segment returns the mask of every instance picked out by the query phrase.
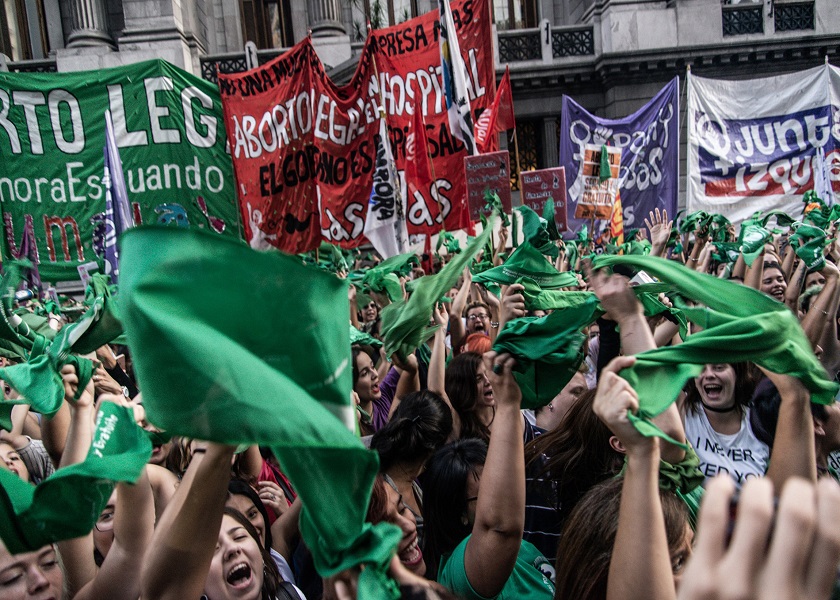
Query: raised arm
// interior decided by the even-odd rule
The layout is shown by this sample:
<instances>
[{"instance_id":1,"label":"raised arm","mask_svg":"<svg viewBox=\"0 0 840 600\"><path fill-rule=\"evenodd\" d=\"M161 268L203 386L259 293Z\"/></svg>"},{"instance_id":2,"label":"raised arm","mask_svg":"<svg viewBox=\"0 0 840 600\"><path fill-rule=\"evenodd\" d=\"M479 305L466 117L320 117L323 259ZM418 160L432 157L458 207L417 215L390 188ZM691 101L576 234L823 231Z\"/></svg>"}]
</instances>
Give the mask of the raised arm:
<instances>
[{"instance_id":1,"label":"raised arm","mask_svg":"<svg viewBox=\"0 0 840 600\"><path fill-rule=\"evenodd\" d=\"M654 211L650 211L649 216L645 221L648 231L651 243L651 255L656 256L665 257L667 249L667 244L674 221L669 221L667 210L660 211L658 207Z\"/></svg>"},{"instance_id":2,"label":"raised arm","mask_svg":"<svg viewBox=\"0 0 840 600\"><path fill-rule=\"evenodd\" d=\"M446 333L444 325L447 321L445 308L435 306L433 313L433 317L436 323L440 326L434 335L427 379L427 389L438 394L444 400L451 410L453 422L453 439L459 439L461 430L461 421L459 415L452 405L445 391L445 362L446 352L445 337ZM451 315L448 322L451 323Z\"/></svg>"},{"instance_id":3,"label":"raised arm","mask_svg":"<svg viewBox=\"0 0 840 600\"><path fill-rule=\"evenodd\" d=\"M512 572L520 548L524 525L525 501L525 482L523 421L520 413L521 393L511 371L515 361L510 355L488 352L484 357L484 364L494 390L497 408L477 500L475 522L465 550L464 562L467 579L478 594L487 598L493 598L501 592Z\"/></svg>"},{"instance_id":4,"label":"raised arm","mask_svg":"<svg viewBox=\"0 0 840 600\"><path fill-rule=\"evenodd\" d=\"M780 490L791 477L802 477L815 483L817 476L816 465L814 427L810 407L810 394L800 381L787 375L776 374L762 369L780 394L781 400L773 445L766 477L772 481L775 489Z\"/></svg>"},{"instance_id":5,"label":"raised arm","mask_svg":"<svg viewBox=\"0 0 840 600\"><path fill-rule=\"evenodd\" d=\"M137 600L140 595L140 567L153 535L155 519L154 498L148 477L145 470L135 485L124 483L118 484L114 516L113 532L114 540L96 577L76 596L76 600Z\"/></svg>"},{"instance_id":6,"label":"raised arm","mask_svg":"<svg viewBox=\"0 0 840 600\"><path fill-rule=\"evenodd\" d=\"M626 355L635 355L657 347L641 305L630 288L628 278L618 275L607 275L604 270L588 273L591 286L601 302L602 306L619 325L622 351ZM678 442L685 443L685 433L682 418L675 403L654 419L655 423L666 433ZM685 450L669 443L662 451L663 459L672 464L676 464L684 460Z\"/></svg>"},{"instance_id":7,"label":"raised arm","mask_svg":"<svg viewBox=\"0 0 840 600\"><path fill-rule=\"evenodd\" d=\"M639 404L635 390L617 374L622 369L632 365L636 360L632 357L619 357L612 361L602 372L593 406L594 412L620 440L627 452L627 464L622 489L618 526L610 563L607 586L607 600L673 600L675 593L666 531L659 492L659 439L655 437L648 438L641 435L629 421L627 411L638 412Z\"/></svg>"},{"instance_id":8,"label":"raised arm","mask_svg":"<svg viewBox=\"0 0 840 600\"><path fill-rule=\"evenodd\" d=\"M785 291L785 303L796 315L798 311L798 302L806 274L806 269L805 262L800 260L793 271L792 275L788 279L788 284ZM786 273L784 265L783 272ZM793 252L788 253L793 255Z\"/></svg>"},{"instance_id":9,"label":"raised arm","mask_svg":"<svg viewBox=\"0 0 840 600\"><path fill-rule=\"evenodd\" d=\"M468 266L464 271L462 285L452 302L452 306L449 315L449 331L453 353L458 353L458 349L462 344L466 335L465 328L462 318L463 314L468 302L472 283L472 278Z\"/></svg>"},{"instance_id":10,"label":"raised arm","mask_svg":"<svg viewBox=\"0 0 840 600\"><path fill-rule=\"evenodd\" d=\"M177 600L198 598L202 595L220 530L230 474L230 466L235 448L211 443L207 445L205 452L194 456L179 487L156 528L151 543L155 551L149 552L142 569L141 584L141 600Z\"/></svg>"}]
</instances>

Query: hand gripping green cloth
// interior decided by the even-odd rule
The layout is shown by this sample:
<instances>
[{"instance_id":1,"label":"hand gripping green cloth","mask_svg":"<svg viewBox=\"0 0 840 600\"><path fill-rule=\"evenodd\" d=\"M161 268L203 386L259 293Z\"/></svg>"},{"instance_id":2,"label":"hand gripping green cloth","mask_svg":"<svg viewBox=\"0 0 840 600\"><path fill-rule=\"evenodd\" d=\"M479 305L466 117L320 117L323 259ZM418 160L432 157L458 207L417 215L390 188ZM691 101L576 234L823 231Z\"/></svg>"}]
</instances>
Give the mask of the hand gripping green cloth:
<instances>
[{"instance_id":1,"label":"hand gripping green cloth","mask_svg":"<svg viewBox=\"0 0 840 600\"><path fill-rule=\"evenodd\" d=\"M826 232L822 229L818 227L809 225L800 225L790 237L790 243L794 246L796 255L803 260L808 270L819 270L824 266L825 262L824 249L831 242L826 239ZM802 240L802 245L798 245L798 240Z\"/></svg>"},{"instance_id":2,"label":"hand gripping green cloth","mask_svg":"<svg viewBox=\"0 0 840 600\"><path fill-rule=\"evenodd\" d=\"M413 252L390 257L378 265L367 270L362 279L362 284L375 293L386 293L392 303L402 299L402 288L398 276L406 275L410 272L412 264L419 264L419 260Z\"/></svg>"},{"instance_id":3,"label":"hand gripping green cloth","mask_svg":"<svg viewBox=\"0 0 840 600\"><path fill-rule=\"evenodd\" d=\"M487 270L473 277L473 283L483 283L492 282L502 285L511 285L521 278L528 278L532 280L544 289L556 289L566 287L575 287L579 286L576 274L572 271L564 272L558 272L545 258L540 252L529 243L523 243L515 250L504 264Z\"/></svg>"},{"instance_id":4,"label":"hand gripping green cloth","mask_svg":"<svg viewBox=\"0 0 840 600\"><path fill-rule=\"evenodd\" d=\"M92 443L86 459L81 463L61 468L36 487L24 481L9 471L0 468L0 536L11 554L35 551L47 544L83 536L90 532L111 495L115 482L136 482L152 453L152 445L144 431L136 425L132 410L109 402L103 402L100 407Z\"/></svg>"},{"instance_id":5,"label":"hand gripping green cloth","mask_svg":"<svg viewBox=\"0 0 840 600\"><path fill-rule=\"evenodd\" d=\"M549 198L544 208L544 214L541 218L533 209L525 205L516 207L515 211L521 214L523 223L522 227L524 242L529 243L543 255L549 255L555 259L559 254L559 248L553 241L560 239L554 220L554 201Z\"/></svg>"},{"instance_id":6,"label":"hand gripping green cloth","mask_svg":"<svg viewBox=\"0 0 840 600\"><path fill-rule=\"evenodd\" d=\"M429 327L429 323L435 303L456 283L463 270L488 240L495 226L497 215L493 213L481 234L472 240L464 251L455 256L437 274L419 278L413 292L407 301L403 300L390 304L384 308L381 314L381 333L386 353L389 357L396 352L402 359L409 356L435 331L436 327Z\"/></svg>"},{"instance_id":7,"label":"hand gripping green cloth","mask_svg":"<svg viewBox=\"0 0 840 600\"><path fill-rule=\"evenodd\" d=\"M364 563L359 585L369 598L388 598L395 588L384 574L402 533L387 522L374 526L364 521L379 458L353 435L355 414L351 402L351 361L347 314L347 283L324 271L304 266L294 256L254 251L245 245L196 230L149 227L132 229L123 234L120 278L122 314L150 422L172 434L230 444L263 444L271 447L304 503L299 526L321 576L328 576Z\"/></svg>"},{"instance_id":8,"label":"hand gripping green cloth","mask_svg":"<svg viewBox=\"0 0 840 600\"><path fill-rule=\"evenodd\" d=\"M536 408L547 405L572 378L584 357L583 344L586 338L581 329L591 323L598 308L598 298L593 294L575 305L571 305L562 310L557 310L543 317L523 317L507 322L496 339L492 349L498 353L510 353L516 360L514 375L522 392L522 408Z\"/></svg>"},{"instance_id":9,"label":"hand gripping green cloth","mask_svg":"<svg viewBox=\"0 0 840 600\"><path fill-rule=\"evenodd\" d=\"M116 313L116 305L104 276L94 275L86 291L86 302L88 309L79 320L62 328L49 345L36 351L37 342L47 342L43 336L36 335L27 362L0 369L0 378L5 380L27 400L33 410L50 418L59 410L64 398L64 389L60 371L65 364L74 364L79 378L77 397L83 392L93 373L93 366L90 360L71 355L71 352L88 353L111 341L122 333L122 325Z\"/></svg>"},{"instance_id":10,"label":"hand gripping green cloth","mask_svg":"<svg viewBox=\"0 0 840 600\"><path fill-rule=\"evenodd\" d=\"M640 268L666 282L685 297L705 304L712 310L697 309L684 311L689 320L708 327L677 346L659 348L636 355L636 364L620 373L636 389L640 402L639 418L631 415L638 430L646 435L663 435L649 420L664 411L676 398L687 379L699 375L704 364L751 361L773 372L790 375L799 379L811 393L811 401L822 404L832 404L839 386L829 380L823 368L815 356L797 319L784 305L756 290L693 271L681 265L655 257L631 256L597 257L592 264L594 269L625 263Z\"/></svg>"}]
</instances>

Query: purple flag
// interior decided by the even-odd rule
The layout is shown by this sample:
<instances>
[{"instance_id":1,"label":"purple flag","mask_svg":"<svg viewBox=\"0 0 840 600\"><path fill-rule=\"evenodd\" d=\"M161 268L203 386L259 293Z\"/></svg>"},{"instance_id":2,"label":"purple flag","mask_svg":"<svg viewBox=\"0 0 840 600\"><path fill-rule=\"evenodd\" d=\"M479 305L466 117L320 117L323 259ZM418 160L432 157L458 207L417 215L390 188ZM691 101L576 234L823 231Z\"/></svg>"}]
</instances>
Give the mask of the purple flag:
<instances>
[{"instance_id":1,"label":"purple flag","mask_svg":"<svg viewBox=\"0 0 840 600\"><path fill-rule=\"evenodd\" d=\"M679 189L679 78L674 78L649 102L635 113L621 119L607 119L596 117L567 96L563 96L560 141L560 166L565 166L568 191L569 237L589 221L571 218L583 191L583 176L582 171L584 152L587 144L600 146L604 144L622 149L618 182L623 208L624 228L633 228L642 225L649 212L655 208L668 209L670 217L676 215Z\"/></svg>"},{"instance_id":2,"label":"purple flag","mask_svg":"<svg viewBox=\"0 0 840 600\"><path fill-rule=\"evenodd\" d=\"M110 278L111 284L117 284L119 275L117 238L124 231L133 226L130 205L127 194L123 170L115 137L110 111L106 111L105 115L106 123L106 131L104 152L105 162L104 173L102 182L105 189L106 212L105 217L105 272Z\"/></svg>"}]
</instances>

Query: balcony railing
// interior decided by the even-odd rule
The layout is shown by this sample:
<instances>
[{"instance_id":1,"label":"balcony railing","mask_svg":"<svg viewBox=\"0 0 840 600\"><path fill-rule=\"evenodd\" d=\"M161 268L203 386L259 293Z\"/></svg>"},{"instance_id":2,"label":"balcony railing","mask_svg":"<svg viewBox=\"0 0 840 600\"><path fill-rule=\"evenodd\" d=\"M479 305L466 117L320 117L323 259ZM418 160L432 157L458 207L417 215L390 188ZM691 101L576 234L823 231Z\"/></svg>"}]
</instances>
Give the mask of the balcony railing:
<instances>
[{"instance_id":1,"label":"balcony railing","mask_svg":"<svg viewBox=\"0 0 840 600\"><path fill-rule=\"evenodd\" d=\"M33 60L26 60L6 63L10 72L27 73L50 72L57 72L57 68L55 59L37 59Z\"/></svg>"},{"instance_id":2,"label":"balcony railing","mask_svg":"<svg viewBox=\"0 0 840 600\"><path fill-rule=\"evenodd\" d=\"M501 63L507 63L542 59L542 50L539 29L524 30L498 31L498 41L499 59Z\"/></svg>"},{"instance_id":3,"label":"balcony railing","mask_svg":"<svg viewBox=\"0 0 840 600\"><path fill-rule=\"evenodd\" d=\"M205 79L218 84L217 72L228 74L243 72L249 70L244 52L233 53L210 55L204 56L200 58L201 68L201 76ZM257 57L260 65L264 64L272 60L286 51L286 49L280 48L275 49L257 50Z\"/></svg>"},{"instance_id":4,"label":"balcony railing","mask_svg":"<svg viewBox=\"0 0 840 600\"><path fill-rule=\"evenodd\" d=\"M583 56L594 55L595 51L594 44L594 32L592 27L568 29L551 29L552 57L559 58L571 56Z\"/></svg>"},{"instance_id":5,"label":"balcony railing","mask_svg":"<svg viewBox=\"0 0 840 600\"><path fill-rule=\"evenodd\" d=\"M732 36L763 33L764 29L763 13L762 15L763 5L737 4L739 5L724 5L722 8L722 30L723 36Z\"/></svg>"},{"instance_id":6,"label":"balcony railing","mask_svg":"<svg viewBox=\"0 0 840 600\"><path fill-rule=\"evenodd\" d=\"M815 30L815 25L814 2L802 2L800 3L777 3L774 7L774 27L777 32L808 30Z\"/></svg>"}]
</instances>

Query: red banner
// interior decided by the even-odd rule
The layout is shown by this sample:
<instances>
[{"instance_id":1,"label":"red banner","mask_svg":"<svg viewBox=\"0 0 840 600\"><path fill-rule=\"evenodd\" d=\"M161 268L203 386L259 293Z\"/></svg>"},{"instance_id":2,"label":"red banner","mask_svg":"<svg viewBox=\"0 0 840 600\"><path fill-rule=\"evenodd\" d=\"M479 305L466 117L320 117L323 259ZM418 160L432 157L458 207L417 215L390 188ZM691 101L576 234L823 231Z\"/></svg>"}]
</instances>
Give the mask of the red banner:
<instances>
[{"instance_id":1,"label":"red banner","mask_svg":"<svg viewBox=\"0 0 840 600\"><path fill-rule=\"evenodd\" d=\"M433 182L421 189L403 187L409 234L459 229L469 225L463 162L466 152L462 143L449 132L441 72L438 43L438 14L437 10L388 29L374 31L368 38L358 67L349 85L337 86L328 79L308 37L272 62L245 73L218 76L247 241L255 248L274 246L286 252L299 253L316 248L322 240L351 248L366 242L363 233L376 163L375 149L379 126L379 104L383 104L397 170L404 182L406 144L413 129L414 105L422 107ZM458 32L474 113L491 105L495 84L488 0L465 0L453 3L453 15Z\"/></svg>"}]
</instances>

